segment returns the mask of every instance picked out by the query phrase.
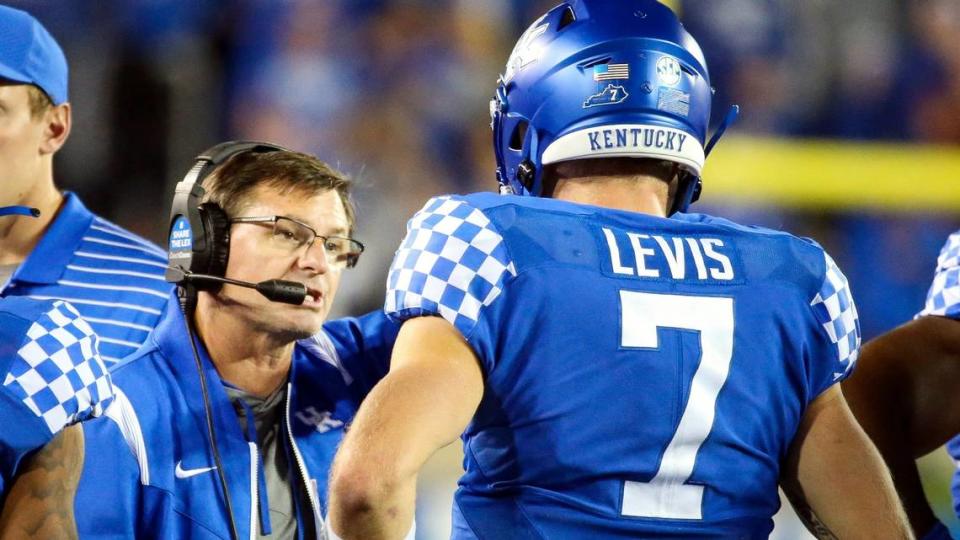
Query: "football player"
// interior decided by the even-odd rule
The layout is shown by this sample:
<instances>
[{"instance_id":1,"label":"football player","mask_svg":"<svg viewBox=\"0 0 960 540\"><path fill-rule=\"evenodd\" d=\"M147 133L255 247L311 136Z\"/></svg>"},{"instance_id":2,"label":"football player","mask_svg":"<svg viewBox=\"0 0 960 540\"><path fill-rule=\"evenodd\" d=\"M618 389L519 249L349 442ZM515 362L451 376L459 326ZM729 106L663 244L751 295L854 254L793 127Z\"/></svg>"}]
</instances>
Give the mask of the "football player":
<instances>
[{"instance_id":1,"label":"football player","mask_svg":"<svg viewBox=\"0 0 960 540\"><path fill-rule=\"evenodd\" d=\"M4 425L0 432L0 509L15 475L26 474L46 479L53 485L64 465L40 458L31 460L31 454L55 438L63 430L67 431L58 441L77 441L80 429L67 427L80 421L100 416L114 399L114 391L106 365L100 355L98 338L91 327L69 303L59 300L41 300L19 297L0 298L0 414ZM76 530L52 528L46 525L33 533L46 537L75 537ZM0 216L37 216L36 210L22 206L0 207ZM0 519L0 530L7 530ZM66 454L66 459L74 459L74 455Z\"/></svg>"},{"instance_id":2,"label":"football player","mask_svg":"<svg viewBox=\"0 0 960 540\"><path fill-rule=\"evenodd\" d=\"M779 505L778 485L782 485L812 532L828 538L907 538L911 533L881 458L853 417L837 384L851 372L859 350L859 325L846 279L820 245L782 232L743 226L719 218L684 213L698 195L707 142L712 90L702 51L668 8L652 0L576 0L559 5L532 24L512 52L491 107L501 193L436 197L412 218L389 275L385 310L403 323L387 377L372 391L344 440L332 470L329 527L334 538L400 538L410 526L418 470L431 454L463 433L465 468L453 509L453 538L766 538Z\"/></svg>"},{"instance_id":3,"label":"football player","mask_svg":"<svg viewBox=\"0 0 960 540\"><path fill-rule=\"evenodd\" d=\"M915 460L945 444L953 459L960 459L960 407L956 400L960 386L960 259L960 230L951 236L941 253L926 305L914 320L864 345L857 375L844 382L843 387L849 398L851 408L880 451L889 467L913 528L918 537L930 539L950 538L946 527L936 519L924 495ZM960 510L960 473L956 473L953 484L954 508Z\"/></svg>"},{"instance_id":4,"label":"football player","mask_svg":"<svg viewBox=\"0 0 960 540\"><path fill-rule=\"evenodd\" d=\"M62 48L41 22L25 11L0 5L0 192L0 205L15 208L37 219L5 221L0 229L0 297L27 297L40 300L67 300L99 336L101 359L111 366L138 349L159 321L172 287L163 281L165 263L162 251L155 245L91 212L74 192L60 192L54 181L54 159L71 134L72 110L68 94L68 63Z\"/></svg>"}]
</instances>

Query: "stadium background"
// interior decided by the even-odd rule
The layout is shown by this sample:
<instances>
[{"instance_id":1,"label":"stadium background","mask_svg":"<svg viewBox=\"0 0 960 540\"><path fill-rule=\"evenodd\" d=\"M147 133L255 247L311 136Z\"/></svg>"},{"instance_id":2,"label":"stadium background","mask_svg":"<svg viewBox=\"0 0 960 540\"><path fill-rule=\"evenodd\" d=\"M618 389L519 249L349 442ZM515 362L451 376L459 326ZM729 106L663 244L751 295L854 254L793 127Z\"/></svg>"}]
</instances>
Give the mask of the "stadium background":
<instances>
[{"instance_id":1,"label":"stadium background","mask_svg":"<svg viewBox=\"0 0 960 540\"><path fill-rule=\"evenodd\" d=\"M338 313L356 313L380 306L386 267L403 233L403 223L431 194L494 189L487 102L513 42L536 15L558 0L99 0L24 0L5 3L34 12L60 41L70 61L74 132L55 164L58 185L78 192L93 210L162 244L170 195L193 155L219 139L264 139L318 155L358 179L359 236L369 249L340 291ZM957 0L679 0L670 2L705 49L716 92L714 123L734 101L742 105L742 118L707 162L704 198L695 209L816 238L833 255L847 275L859 307L864 337L870 338L910 319L923 303L941 245L960 222L960 4ZM449 499L459 468L456 444L433 459L422 480L418 537L441 538L447 534ZM928 487L941 512L949 513L948 483L953 463L941 453L924 460ZM777 528L780 539L802 534L787 520Z\"/></svg>"}]
</instances>

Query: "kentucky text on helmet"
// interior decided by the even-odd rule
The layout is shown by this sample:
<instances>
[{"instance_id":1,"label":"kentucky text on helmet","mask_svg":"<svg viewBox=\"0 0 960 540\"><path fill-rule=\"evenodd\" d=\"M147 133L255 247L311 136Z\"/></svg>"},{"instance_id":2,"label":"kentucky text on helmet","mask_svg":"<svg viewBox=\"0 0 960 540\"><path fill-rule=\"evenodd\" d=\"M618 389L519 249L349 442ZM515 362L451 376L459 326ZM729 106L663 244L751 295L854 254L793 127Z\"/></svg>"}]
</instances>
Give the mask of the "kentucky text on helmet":
<instances>
[{"instance_id":1,"label":"kentucky text on helmet","mask_svg":"<svg viewBox=\"0 0 960 540\"><path fill-rule=\"evenodd\" d=\"M652 128L622 128L618 129L597 129L587 133L592 151L619 148L655 148L673 151L682 152L683 146L688 136L678 132Z\"/></svg>"}]
</instances>

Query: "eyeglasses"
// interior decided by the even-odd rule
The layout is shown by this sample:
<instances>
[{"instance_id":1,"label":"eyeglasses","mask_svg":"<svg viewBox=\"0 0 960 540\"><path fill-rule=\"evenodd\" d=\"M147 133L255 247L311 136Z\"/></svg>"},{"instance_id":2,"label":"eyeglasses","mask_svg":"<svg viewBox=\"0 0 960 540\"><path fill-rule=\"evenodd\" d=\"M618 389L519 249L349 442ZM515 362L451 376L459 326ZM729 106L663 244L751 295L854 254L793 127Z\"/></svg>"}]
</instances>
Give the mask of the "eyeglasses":
<instances>
[{"instance_id":1,"label":"eyeglasses","mask_svg":"<svg viewBox=\"0 0 960 540\"><path fill-rule=\"evenodd\" d=\"M272 232L268 240L268 245L281 254L293 254L298 252L306 246L308 250L317 238L322 239L322 245L330 265L339 268L345 267L350 268L354 267L364 249L364 245L360 242L351 238L336 236L321 236L311 227L294 219L282 216L268 216L266 217L240 217L231 219L229 223L253 223L272 227Z\"/></svg>"}]
</instances>

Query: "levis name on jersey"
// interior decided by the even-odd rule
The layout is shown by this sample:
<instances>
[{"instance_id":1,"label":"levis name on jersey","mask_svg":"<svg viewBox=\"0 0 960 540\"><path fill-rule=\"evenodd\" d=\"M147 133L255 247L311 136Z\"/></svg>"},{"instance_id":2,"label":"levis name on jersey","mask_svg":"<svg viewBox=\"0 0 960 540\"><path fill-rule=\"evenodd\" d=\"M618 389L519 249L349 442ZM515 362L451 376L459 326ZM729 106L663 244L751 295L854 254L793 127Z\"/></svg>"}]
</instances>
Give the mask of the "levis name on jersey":
<instances>
[{"instance_id":1,"label":"levis name on jersey","mask_svg":"<svg viewBox=\"0 0 960 540\"><path fill-rule=\"evenodd\" d=\"M718 238L676 236L625 231L602 226L602 233L606 241L612 274L619 276L632 276L642 278L659 278L679 280L722 281L736 280L733 248Z\"/></svg>"}]
</instances>

